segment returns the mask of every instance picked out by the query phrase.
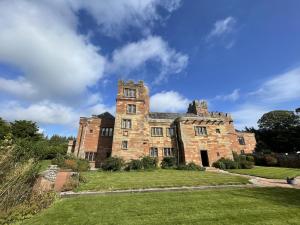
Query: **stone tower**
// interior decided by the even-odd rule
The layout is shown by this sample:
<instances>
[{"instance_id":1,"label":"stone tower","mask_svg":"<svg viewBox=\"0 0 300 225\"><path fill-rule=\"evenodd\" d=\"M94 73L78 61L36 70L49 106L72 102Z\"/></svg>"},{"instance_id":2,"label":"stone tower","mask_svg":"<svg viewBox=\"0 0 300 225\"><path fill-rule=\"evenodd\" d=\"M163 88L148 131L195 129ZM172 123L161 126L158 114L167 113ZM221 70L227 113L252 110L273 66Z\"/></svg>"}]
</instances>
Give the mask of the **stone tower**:
<instances>
[{"instance_id":1,"label":"stone tower","mask_svg":"<svg viewBox=\"0 0 300 225\"><path fill-rule=\"evenodd\" d=\"M204 116L208 115L208 109L207 102L204 100L194 100L193 102L189 104L188 110L187 113L192 113L200 116Z\"/></svg>"},{"instance_id":2,"label":"stone tower","mask_svg":"<svg viewBox=\"0 0 300 225\"><path fill-rule=\"evenodd\" d=\"M148 89L141 80L137 84L132 81L125 82L120 80L118 83L118 92L116 100L116 111L113 142L112 152L112 156L117 155L127 160L138 158L144 154L143 140L145 136L145 119L149 113L149 96Z\"/></svg>"}]
</instances>

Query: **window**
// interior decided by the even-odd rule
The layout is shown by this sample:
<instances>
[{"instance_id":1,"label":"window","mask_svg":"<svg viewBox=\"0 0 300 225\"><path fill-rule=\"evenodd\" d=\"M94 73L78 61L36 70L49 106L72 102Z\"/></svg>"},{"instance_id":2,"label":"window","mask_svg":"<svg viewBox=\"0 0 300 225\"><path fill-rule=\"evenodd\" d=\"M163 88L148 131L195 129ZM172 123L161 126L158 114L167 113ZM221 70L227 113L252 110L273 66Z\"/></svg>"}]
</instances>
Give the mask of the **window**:
<instances>
[{"instance_id":1,"label":"window","mask_svg":"<svg viewBox=\"0 0 300 225\"><path fill-rule=\"evenodd\" d=\"M128 142L129 141L126 140L122 141L122 149L128 149Z\"/></svg>"},{"instance_id":2,"label":"window","mask_svg":"<svg viewBox=\"0 0 300 225\"><path fill-rule=\"evenodd\" d=\"M245 145L245 142L244 137L240 136L238 136L238 141L240 145Z\"/></svg>"},{"instance_id":3,"label":"window","mask_svg":"<svg viewBox=\"0 0 300 225\"><path fill-rule=\"evenodd\" d=\"M166 157L170 157L174 156L174 148L164 148L163 151L163 155Z\"/></svg>"},{"instance_id":4,"label":"window","mask_svg":"<svg viewBox=\"0 0 300 225\"><path fill-rule=\"evenodd\" d=\"M136 105L132 104L128 104L127 107L127 113L131 114L135 114L136 112Z\"/></svg>"},{"instance_id":5,"label":"window","mask_svg":"<svg viewBox=\"0 0 300 225\"><path fill-rule=\"evenodd\" d=\"M155 147L151 147L150 150L150 157L158 157L158 149Z\"/></svg>"},{"instance_id":6,"label":"window","mask_svg":"<svg viewBox=\"0 0 300 225\"><path fill-rule=\"evenodd\" d=\"M167 128L167 136L172 137L176 136L175 135L175 129L173 128Z\"/></svg>"},{"instance_id":7,"label":"window","mask_svg":"<svg viewBox=\"0 0 300 225\"><path fill-rule=\"evenodd\" d=\"M218 151L217 154L218 158L220 155L220 153Z\"/></svg>"},{"instance_id":8,"label":"window","mask_svg":"<svg viewBox=\"0 0 300 225\"><path fill-rule=\"evenodd\" d=\"M216 133L220 134L221 133L220 129L216 129Z\"/></svg>"},{"instance_id":9,"label":"window","mask_svg":"<svg viewBox=\"0 0 300 225\"><path fill-rule=\"evenodd\" d=\"M133 98L136 97L136 90L135 89L125 88L124 89L124 96L127 97Z\"/></svg>"},{"instance_id":10,"label":"window","mask_svg":"<svg viewBox=\"0 0 300 225\"><path fill-rule=\"evenodd\" d=\"M129 119L123 119L122 122L121 127L124 129L131 129L131 120Z\"/></svg>"},{"instance_id":11,"label":"window","mask_svg":"<svg viewBox=\"0 0 300 225\"><path fill-rule=\"evenodd\" d=\"M95 161L96 155L98 153L94 152L85 152L85 159L89 161Z\"/></svg>"},{"instance_id":12,"label":"window","mask_svg":"<svg viewBox=\"0 0 300 225\"><path fill-rule=\"evenodd\" d=\"M246 151L242 150L239 152L243 155L246 153L244 152Z\"/></svg>"},{"instance_id":13,"label":"window","mask_svg":"<svg viewBox=\"0 0 300 225\"><path fill-rule=\"evenodd\" d=\"M93 131L94 130L90 129L90 133L93 133Z\"/></svg>"},{"instance_id":14,"label":"window","mask_svg":"<svg viewBox=\"0 0 300 225\"><path fill-rule=\"evenodd\" d=\"M163 136L163 128L159 127L152 127L151 130L151 135L154 136Z\"/></svg>"},{"instance_id":15,"label":"window","mask_svg":"<svg viewBox=\"0 0 300 225\"><path fill-rule=\"evenodd\" d=\"M101 128L101 136L113 136L113 128Z\"/></svg>"},{"instance_id":16,"label":"window","mask_svg":"<svg viewBox=\"0 0 300 225\"><path fill-rule=\"evenodd\" d=\"M206 127L196 126L195 128L195 132L196 136L207 135L207 131Z\"/></svg>"}]
</instances>

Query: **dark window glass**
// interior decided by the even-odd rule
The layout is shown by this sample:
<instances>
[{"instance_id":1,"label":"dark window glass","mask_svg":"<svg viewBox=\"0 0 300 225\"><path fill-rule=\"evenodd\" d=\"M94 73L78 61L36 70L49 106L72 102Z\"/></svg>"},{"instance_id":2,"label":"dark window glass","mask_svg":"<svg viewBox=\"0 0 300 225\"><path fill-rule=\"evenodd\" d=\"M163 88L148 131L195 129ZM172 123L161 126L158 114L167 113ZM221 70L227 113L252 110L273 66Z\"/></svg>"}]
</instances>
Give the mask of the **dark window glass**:
<instances>
[{"instance_id":1,"label":"dark window glass","mask_svg":"<svg viewBox=\"0 0 300 225\"><path fill-rule=\"evenodd\" d=\"M195 132L196 136L200 136L207 135L207 131L206 127L198 126L195 127Z\"/></svg>"}]
</instances>

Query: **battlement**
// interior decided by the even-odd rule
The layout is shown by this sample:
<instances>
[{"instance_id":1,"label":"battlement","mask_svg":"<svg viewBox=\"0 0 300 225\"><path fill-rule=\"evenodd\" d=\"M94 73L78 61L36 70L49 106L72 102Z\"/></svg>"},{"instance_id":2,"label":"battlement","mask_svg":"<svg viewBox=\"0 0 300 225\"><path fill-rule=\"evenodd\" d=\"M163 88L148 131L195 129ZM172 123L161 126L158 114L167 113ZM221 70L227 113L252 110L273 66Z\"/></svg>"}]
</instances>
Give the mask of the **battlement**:
<instances>
[{"instance_id":1,"label":"battlement","mask_svg":"<svg viewBox=\"0 0 300 225\"><path fill-rule=\"evenodd\" d=\"M209 112L209 115L214 118L226 118L231 119L231 114L227 113L219 112Z\"/></svg>"},{"instance_id":2,"label":"battlement","mask_svg":"<svg viewBox=\"0 0 300 225\"><path fill-rule=\"evenodd\" d=\"M136 83L132 80L128 80L127 82L123 80L119 80L118 83L119 86L138 86L143 87L144 85L144 81L141 80Z\"/></svg>"}]
</instances>

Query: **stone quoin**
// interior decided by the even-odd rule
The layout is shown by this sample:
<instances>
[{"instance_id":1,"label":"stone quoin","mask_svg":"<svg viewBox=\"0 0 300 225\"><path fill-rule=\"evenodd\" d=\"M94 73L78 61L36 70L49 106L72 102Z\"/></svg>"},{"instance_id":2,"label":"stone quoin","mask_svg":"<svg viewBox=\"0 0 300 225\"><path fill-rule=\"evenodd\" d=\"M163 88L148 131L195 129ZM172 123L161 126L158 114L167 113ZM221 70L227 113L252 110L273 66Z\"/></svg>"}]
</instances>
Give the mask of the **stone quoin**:
<instances>
[{"instance_id":1,"label":"stone quoin","mask_svg":"<svg viewBox=\"0 0 300 225\"><path fill-rule=\"evenodd\" d=\"M186 113L150 112L149 101L149 91L143 81L136 83L132 81L127 82L120 80L118 83L118 91L116 101L116 110L115 117L107 112L87 118L88 117L80 117L77 139L69 141L68 153L74 154L75 156L89 160L92 167L98 167L103 163L105 159L111 156L117 156L122 158L127 161L145 156L157 157L160 162L163 157L173 156L177 158L180 163L184 163L193 162L202 166L211 166L212 163L223 157L233 159L233 152L240 154L253 153L256 143L254 133L235 131L233 120L230 114L219 112L209 112L206 101L202 100L195 100L190 103Z\"/></svg>"}]
</instances>

